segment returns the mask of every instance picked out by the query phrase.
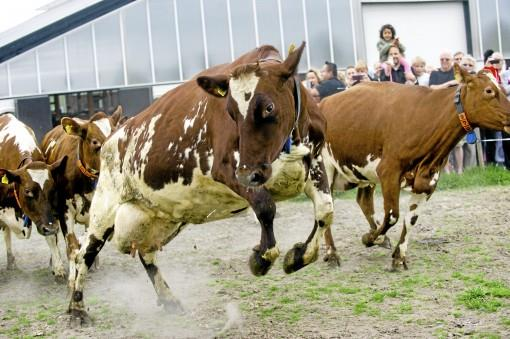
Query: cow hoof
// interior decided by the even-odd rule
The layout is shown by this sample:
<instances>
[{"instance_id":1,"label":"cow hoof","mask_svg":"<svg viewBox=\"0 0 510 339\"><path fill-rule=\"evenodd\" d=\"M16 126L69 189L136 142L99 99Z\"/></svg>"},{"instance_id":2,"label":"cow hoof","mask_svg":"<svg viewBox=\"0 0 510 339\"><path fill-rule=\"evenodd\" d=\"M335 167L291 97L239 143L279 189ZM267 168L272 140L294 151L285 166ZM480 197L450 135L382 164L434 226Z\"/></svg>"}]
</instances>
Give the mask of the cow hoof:
<instances>
[{"instance_id":1,"label":"cow hoof","mask_svg":"<svg viewBox=\"0 0 510 339\"><path fill-rule=\"evenodd\" d=\"M374 238L372 234L373 233L365 233L362 237L362 242L366 247L370 247L374 246Z\"/></svg>"},{"instance_id":2,"label":"cow hoof","mask_svg":"<svg viewBox=\"0 0 510 339\"><path fill-rule=\"evenodd\" d=\"M329 266L333 268L341 266L340 265L340 258L335 251L331 253L328 253L324 256L323 260L328 263Z\"/></svg>"},{"instance_id":3,"label":"cow hoof","mask_svg":"<svg viewBox=\"0 0 510 339\"><path fill-rule=\"evenodd\" d=\"M380 247L391 250L392 248L392 246L390 238L384 234L382 242L376 244Z\"/></svg>"},{"instance_id":4,"label":"cow hoof","mask_svg":"<svg viewBox=\"0 0 510 339\"><path fill-rule=\"evenodd\" d=\"M13 270L17 268L15 262L15 257L13 255L9 254L7 256L7 270Z\"/></svg>"},{"instance_id":5,"label":"cow hoof","mask_svg":"<svg viewBox=\"0 0 510 339\"><path fill-rule=\"evenodd\" d=\"M253 249L253 252L249 259L249 266L251 271L253 275L258 276L262 276L266 274L272 266L273 262L270 261L263 258L259 251L257 245L257 247Z\"/></svg>"},{"instance_id":6,"label":"cow hoof","mask_svg":"<svg viewBox=\"0 0 510 339\"><path fill-rule=\"evenodd\" d=\"M284 259L283 268L285 273L289 274L297 271L306 266L304 262L304 258L303 257L306 251L306 244L302 243L296 243L292 249L287 252Z\"/></svg>"},{"instance_id":7,"label":"cow hoof","mask_svg":"<svg viewBox=\"0 0 510 339\"><path fill-rule=\"evenodd\" d=\"M393 258L391 271L396 271L400 268L401 264L405 270L408 270L407 260L405 255L403 255L400 251L400 247L396 246L395 250L392 255Z\"/></svg>"},{"instance_id":8,"label":"cow hoof","mask_svg":"<svg viewBox=\"0 0 510 339\"><path fill-rule=\"evenodd\" d=\"M85 310L79 309L69 309L68 312L70 316L69 323L72 328L84 326L89 325L93 322Z\"/></svg>"},{"instance_id":9,"label":"cow hoof","mask_svg":"<svg viewBox=\"0 0 510 339\"><path fill-rule=\"evenodd\" d=\"M184 314L185 310L181 303L177 300L175 299L171 300L163 299L158 299L158 306L163 305L164 311L170 314Z\"/></svg>"}]
</instances>

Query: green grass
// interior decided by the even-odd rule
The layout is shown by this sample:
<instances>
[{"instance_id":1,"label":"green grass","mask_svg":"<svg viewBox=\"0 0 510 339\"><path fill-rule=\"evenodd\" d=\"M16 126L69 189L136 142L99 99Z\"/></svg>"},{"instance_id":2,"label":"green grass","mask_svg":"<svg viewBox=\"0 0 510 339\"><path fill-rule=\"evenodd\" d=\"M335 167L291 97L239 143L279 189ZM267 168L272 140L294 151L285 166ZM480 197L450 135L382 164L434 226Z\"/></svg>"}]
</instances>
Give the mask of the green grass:
<instances>
[{"instance_id":1,"label":"green grass","mask_svg":"<svg viewBox=\"0 0 510 339\"><path fill-rule=\"evenodd\" d=\"M472 187L495 186L503 186L510 185L510 172L502 167L490 165L484 168L478 167L471 168L465 171L462 175L452 174L442 174L438 183L438 190L442 190L463 189Z\"/></svg>"},{"instance_id":2,"label":"green grass","mask_svg":"<svg viewBox=\"0 0 510 339\"><path fill-rule=\"evenodd\" d=\"M510 298L510 288L500 281L494 280L487 280L481 274L469 276L455 271L451 276L465 283L467 289L457 296L457 303L464 305L467 309L477 310L490 313L496 312L500 309L508 306L506 299Z\"/></svg>"},{"instance_id":3,"label":"green grass","mask_svg":"<svg viewBox=\"0 0 510 339\"><path fill-rule=\"evenodd\" d=\"M455 173L449 174L441 173L437 188L437 190L447 190L464 189L477 187L494 186L510 186L510 172L503 167L490 165L483 168L479 167L475 167L468 169L461 175ZM334 199L346 199L351 200L356 198L357 190L353 189L345 192L334 192ZM290 200L296 202L303 202L309 200L304 193ZM380 195L380 184L376 188L376 195Z\"/></svg>"}]
</instances>

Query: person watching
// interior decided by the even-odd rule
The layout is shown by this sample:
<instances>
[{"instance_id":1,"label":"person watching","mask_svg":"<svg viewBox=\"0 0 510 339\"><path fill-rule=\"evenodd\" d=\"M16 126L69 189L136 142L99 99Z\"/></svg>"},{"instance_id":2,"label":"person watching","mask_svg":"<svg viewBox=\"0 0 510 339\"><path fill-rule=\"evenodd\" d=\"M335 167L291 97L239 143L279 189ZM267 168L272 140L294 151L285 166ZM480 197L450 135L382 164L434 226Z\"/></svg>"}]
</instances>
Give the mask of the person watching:
<instances>
[{"instance_id":1,"label":"person watching","mask_svg":"<svg viewBox=\"0 0 510 339\"><path fill-rule=\"evenodd\" d=\"M381 75L380 81L389 81L404 84L414 84L416 80L415 76L413 75L409 65L405 59L401 56L399 48L396 46L392 46L389 50L389 56L387 61L383 65L384 71Z\"/></svg>"},{"instance_id":2,"label":"person watching","mask_svg":"<svg viewBox=\"0 0 510 339\"><path fill-rule=\"evenodd\" d=\"M326 97L339 92L345 90L345 86L338 78L338 73L336 64L326 61L324 65L321 70L322 82L310 90L312 96L317 97L321 100Z\"/></svg>"},{"instance_id":3,"label":"person watching","mask_svg":"<svg viewBox=\"0 0 510 339\"><path fill-rule=\"evenodd\" d=\"M440 89L458 85L458 81L454 79L453 60L451 53L445 51L440 54L440 68L431 72L429 82L429 87L432 89Z\"/></svg>"}]
</instances>

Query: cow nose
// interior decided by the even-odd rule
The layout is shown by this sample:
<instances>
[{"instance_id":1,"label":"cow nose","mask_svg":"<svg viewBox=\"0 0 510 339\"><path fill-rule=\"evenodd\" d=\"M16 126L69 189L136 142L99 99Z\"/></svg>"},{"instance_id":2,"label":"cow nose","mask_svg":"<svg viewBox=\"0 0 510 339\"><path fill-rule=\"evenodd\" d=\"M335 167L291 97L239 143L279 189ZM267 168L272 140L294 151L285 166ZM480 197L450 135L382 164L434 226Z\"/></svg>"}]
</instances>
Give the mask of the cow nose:
<instances>
[{"instance_id":1,"label":"cow nose","mask_svg":"<svg viewBox=\"0 0 510 339\"><path fill-rule=\"evenodd\" d=\"M48 222L47 224L43 225L39 228L40 233L44 236L47 236L57 234L58 230L58 225L51 223L53 222Z\"/></svg>"},{"instance_id":2,"label":"cow nose","mask_svg":"<svg viewBox=\"0 0 510 339\"><path fill-rule=\"evenodd\" d=\"M259 186L265 183L271 174L266 172L270 171L270 166L266 166L264 165L259 168L255 169L249 169L245 166L243 166L237 170L236 174L240 183L245 186Z\"/></svg>"}]
</instances>

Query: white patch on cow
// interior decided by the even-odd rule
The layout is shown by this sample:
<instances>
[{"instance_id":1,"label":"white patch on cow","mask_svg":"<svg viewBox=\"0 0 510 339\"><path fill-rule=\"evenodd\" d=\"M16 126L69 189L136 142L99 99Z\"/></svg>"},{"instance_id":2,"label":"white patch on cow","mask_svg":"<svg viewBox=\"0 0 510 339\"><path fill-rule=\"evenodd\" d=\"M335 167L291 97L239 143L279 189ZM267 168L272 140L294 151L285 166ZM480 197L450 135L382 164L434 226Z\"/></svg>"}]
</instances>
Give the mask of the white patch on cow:
<instances>
[{"instance_id":1,"label":"white patch on cow","mask_svg":"<svg viewBox=\"0 0 510 339\"><path fill-rule=\"evenodd\" d=\"M377 173L377 167L379 164L381 160L380 158L376 158L372 160L373 156L374 155L370 154L366 156L367 164L363 167L353 165L353 169L354 168L365 177L372 183L377 183L379 180Z\"/></svg>"},{"instance_id":2,"label":"white patch on cow","mask_svg":"<svg viewBox=\"0 0 510 339\"><path fill-rule=\"evenodd\" d=\"M196 118L196 116L192 118L191 119L187 118L184 119L184 133L186 133L188 128L192 128L194 124L194 122Z\"/></svg>"},{"instance_id":3,"label":"white patch on cow","mask_svg":"<svg viewBox=\"0 0 510 339\"><path fill-rule=\"evenodd\" d=\"M142 168L142 175L145 168L146 161L147 155L149 152L152 146L152 139L155 132L155 126L157 121L161 118L161 114L159 114L152 117L147 128L147 135L142 148L140 152L140 160Z\"/></svg>"},{"instance_id":4,"label":"white patch on cow","mask_svg":"<svg viewBox=\"0 0 510 339\"><path fill-rule=\"evenodd\" d=\"M431 181L430 181L429 185L433 187L437 184L439 177L439 172L436 172L432 177Z\"/></svg>"},{"instance_id":5,"label":"white patch on cow","mask_svg":"<svg viewBox=\"0 0 510 339\"><path fill-rule=\"evenodd\" d=\"M250 102L254 95L258 82L260 78L256 76L255 71L247 74L242 74L237 78L232 78L229 83L229 87L232 98L236 101L240 112L244 119L246 117L248 109ZM249 95L248 99L245 95Z\"/></svg>"},{"instance_id":6,"label":"white patch on cow","mask_svg":"<svg viewBox=\"0 0 510 339\"><path fill-rule=\"evenodd\" d=\"M17 238L22 239L29 239L31 232L31 228L23 227L23 219L16 217L15 208L4 208L0 210L0 225L7 227L15 234Z\"/></svg>"},{"instance_id":7,"label":"white patch on cow","mask_svg":"<svg viewBox=\"0 0 510 339\"><path fill-rule=\"evenodd\" d=\"M27 169L27 171L31 177L34 182L38 183L42 190L44 187L45 182L49 179L49 171L46 169Z\"/></svg>"},{"instance_id":8,"label":"white patch on cow","mask_svg":"<svg viewBox=\"0 0 510 339\"><path fill-rule=\"evenodd\" d=\"M187 147L184 151L184 158L187 159L188 159L190 154L193 150L192 149L188 147L188 149Z\"/></svg>"},{"instance_id":9,"label":"white patch on cow","mask_svg":"<svg viewBox=\"0 0 510 339\"><path fill-rule=\"evenodd\" d=\"M112 131L109 119L107 118L102 118L104 119L100 119L93 122L101 131L105 137L111 136L110 135Z\"/></svg>"},{"instance_id":10,"label":"white patch on cow","mask_svg":"<svg viewBox=\"0 0 510 339\"><path fill-rule=\"evenodd\" d=\"M301 143L299 146L292 146L289 154L285 153L280 153L280 155L272 164L272 175L264 185L271 193L276 201L293 197L303 192L306 183L305 182L306 173L302 158L310 153L310 149Z\"/></svg>"},{"instance_id":11,"label":"white patch on cow","mask_svg":"<svg viewBox=\"0 0 510 339\"><path fill-rule=\"evenodd\" d=\"M168 148L166 149L171 150L174 145L174 143L172 142L170 142Z\"/></svg>"},{"instance_id":12,"label":"white patch on cow","mask_svg":"<svg viewBox=\"0 0 510 339\"><path fill-rule=\"evenodd\" d=\"M423 193L421 194L417 194L411 193L408 204L410 210L406 214L404 218L404 222L406 229L406 233L405 238L403 243L399 245L400 253L401 258L405 257L411 232L410 232L412 225L411 221L413 217L418 216L421 209L423 205L427 198L427 194ZM411 206L416 205L415 209L411 211Z\"/></svg>"},{"instance_id":13,"label":"white patch on cow","mask_svg":"<svg viewBox=\"0 0 510 339\"><path fill-rule=\"evenodd\" d=\"M13 138L14 138L13 143L18 146L19 152L27 152L31 153L38 148L36 140L35 135L32 130L27 127L27 126L17 119L11 114L5 114L4 116L8 117L9 121L0 131L0 143L4 143Z\"/></svg>"},{"instance_id":14,"label":"white patch on cow","mask_svg":"<svg viewBox=\"0 0 510 339\"><path fill-rule=\"evenodd\" d=\"M236 162L234 166L236 169L237 167L240 162L240 155L238 151L234 151L234 158Z\"/></svg>"},{"instance_id":15,"label":"white patch on cow","mask_svg":"<svg viewBox=\"0 0 510 339\"><path fill-rule=\"evenodd\" d=\"M56 144L56 140L52 139L48 145L45 151L44 150L44 154L46 154L47 155Z\"/></svg>"}]
</instances>

